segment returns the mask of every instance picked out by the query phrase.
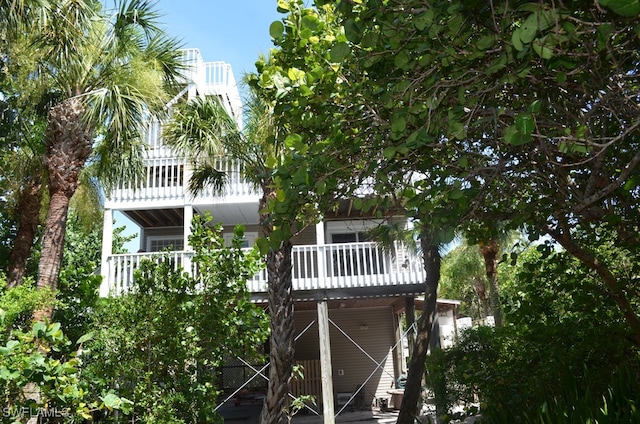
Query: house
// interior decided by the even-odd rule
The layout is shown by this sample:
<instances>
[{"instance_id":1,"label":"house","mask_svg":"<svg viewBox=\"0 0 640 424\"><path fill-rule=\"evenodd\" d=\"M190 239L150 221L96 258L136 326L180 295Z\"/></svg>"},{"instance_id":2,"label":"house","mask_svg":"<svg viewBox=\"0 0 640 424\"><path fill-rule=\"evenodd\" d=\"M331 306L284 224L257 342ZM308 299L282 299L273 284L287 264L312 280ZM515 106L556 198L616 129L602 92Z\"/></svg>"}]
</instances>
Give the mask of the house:
<instances>
[{"instance_id":1,"label":"house","mask_svg":"<svg viewBox=\"0 0 640 424\"><path fill-rule=\"evenodd\" d=\"M304 366L305 379L293 383L293 394L315 394L324 406L335 406L336 414L345 409L372 407L379 399L389 399L389 390L395 388L399 377L406 372L402 314L405 308L414 308L414 297L423 293L425 276L421 258L399 244L392 253L367 239L367 232L382 222L354 209L352 202L344 201L340 207L326 216L324 221L301 232L293 241L293 291L295 300L296 360ZM187 242L194 215L209 212L225 227L225 237L231 238L235 224L244 224L247 247L251 246L260 233L258 218L259 194L241 179L238 165L220 158L220 166L230 177L223 196L206 191L194 197L185 189L191 173L187 163L162 143L160 122L149 122L146 140L148 144L146 180L135 191L132 185L117 188L106 195L101 273L103 277L101 296L117 295L131 284L134 270L142 258L162 256L161 251L171 247L174 261L188 271L192 252ZM188 82L179 97L186 98L200 95L219 96L228 111L241 123L240 98L230 66L221 62L205 63L197 49L184 50L184 60L192 66L187 75ZM114 211L120 211L139 226L140 253L115 254L111 252ZM244 363L240 359L223 372L223 382L232 390L265 385L264 377L252 378L257 373L266 375L264 368ZM247 283L255 303L266 304L267 280L265 271ZM457 302L440 301L439 314L452 320ZM330 400L322 398L322 387L332 395Z\"/></svg>"}]
</instances>

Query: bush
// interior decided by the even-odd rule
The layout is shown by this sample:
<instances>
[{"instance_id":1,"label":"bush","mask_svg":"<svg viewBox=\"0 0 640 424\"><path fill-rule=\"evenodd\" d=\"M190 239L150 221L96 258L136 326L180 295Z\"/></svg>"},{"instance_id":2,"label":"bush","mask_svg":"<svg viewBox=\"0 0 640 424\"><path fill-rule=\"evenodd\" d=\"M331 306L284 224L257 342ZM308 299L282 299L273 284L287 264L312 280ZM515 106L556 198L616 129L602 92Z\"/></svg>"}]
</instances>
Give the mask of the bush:
<instances>
[{"instance_id":1,"label":"bush","mask_svg":"<svg viewBox=\"0 0 640 424\"><path fill-rule=\"evenodd\" d=\"M640 400L640 363L633 335L617 307L592 273L563 252L552 252L540 250L537 254L529 255L528 260L520 265L517 281L508 297L512 308L507 310L507 325L501 328L479 327L466 331L456 346L430 356L427 365L429 383L448 411L457 403L469 406L479 399L483 422L510 423L533 423L640 422L636 406Z\"/></svg>"},{"instance_id":2,"label":"bush","mask_svg":"<svg viewBox=\"0 0 640 424\"><path fill-rule=\"evenodd\" d=\"M220 226L208 227L196 217L190 243L195 249L194 263L199 275L194 277L187 275L167 257L158 263L143 261L136 272L134 285L129 292L119 297L106 299L95 311L96 338L90 345L92 360L90 370L100 387L116 389L134 402L134 420L145 423L200 423L223 422L214 411L218 398L217 372L226 355L255 355L256 348L262 345L267 335L268 321L265 312L253 304L246 288L246 281L258 272L261 260L257 251L246 254L240 249L243 233L241 228L237 229L232 247L224 247ZM109 421L118 421L118 416L105 417Z\"/></svg>"},{"instance_id":3,"label":"bush","mask_svg":"<svg viewBox=\"0 0 640 424\"><path fill-rule=\"evenodd\" d=\"M26 421L33 416L47 417L54 420L68 422L82 422L99 411L118 409L126 412L131 403L113 393L103 392L91 394L91 384L83 374L85 368L83 344L90 336L81 337L75 345L70 342L63 332L60 323L49 323L37 322L29 324L32 310L42 304L51 304L53 297L49 290L36 290L29 281L17 287L7 290L3 278L0 278L0 391L3 420L17 423Z\"/></svg>"}]
</instances>

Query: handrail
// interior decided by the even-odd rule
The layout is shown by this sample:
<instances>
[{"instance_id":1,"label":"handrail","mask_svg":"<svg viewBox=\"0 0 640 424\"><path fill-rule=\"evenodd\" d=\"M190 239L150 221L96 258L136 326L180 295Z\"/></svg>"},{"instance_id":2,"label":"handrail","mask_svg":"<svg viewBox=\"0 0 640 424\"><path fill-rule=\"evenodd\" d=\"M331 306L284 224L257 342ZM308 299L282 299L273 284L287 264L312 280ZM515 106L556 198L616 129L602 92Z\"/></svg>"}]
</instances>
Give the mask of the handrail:
<instances>
[{"instance_id":1,"label":"handrail","mask_svg":"<svg viewBox=\"0 0 640 424\"><path fill-rule=\"evenodd\" d=\"M302 291L378 287L393 285L418 284L424 281L425 273L421 259L397 245L393 252L384 249L372 242L318 245L295 245L292 250L293 291ZM103 271L105 288L102 293L119 293L128 289L132 284L135 270L143 258L149 258L157 261L168 257L176 268L181 267L187 272L193 274L192 262L193 252L187 251L174 251L168 252L114 254L107 257L107 269ZM267 274L263 268L253 279L247 281L247 287L251 293L263 293L267 291Z\"/></svg>"}]
</instances>

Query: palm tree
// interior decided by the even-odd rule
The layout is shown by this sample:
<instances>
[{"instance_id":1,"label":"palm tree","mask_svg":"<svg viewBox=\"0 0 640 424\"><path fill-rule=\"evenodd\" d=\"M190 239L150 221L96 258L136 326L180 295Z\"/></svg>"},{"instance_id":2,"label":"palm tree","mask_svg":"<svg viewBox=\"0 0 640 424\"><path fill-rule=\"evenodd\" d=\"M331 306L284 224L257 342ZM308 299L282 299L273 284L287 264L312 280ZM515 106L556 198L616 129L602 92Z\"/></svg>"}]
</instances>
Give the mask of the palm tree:
<instances>
[{"instance_id":1,"label":"palm tree","mask_svg":"<svg viewBox=\"0 0 640 424\"><path fill-rule=\"evenodd\" d=\"M498 276L497 268L498 264L498 256L501 251L500 242L495 238L491 237L485 242L481 242L477 245L484 261L486 277L488 282L489 292L489 308L494 317L495 325L498 326L502 326L502 310L500 300Z\"/></svg>"},{"instance_id":2,"label":"palm tree","mask_svg":"<svg viewBox=\"0 0 640 424\"><path fill-rule=\"evenodd\" d=\"M47 114L47 125L44 138L45 149L44 160L47 176L49 207L45 221L41 257L38 269L37 288L55 290L60 269L69 203L78 186L80 174L88 160L94 155L99 177L106 177L109 182L130 178L142 168L141 124L149 117L162 115L165 105L170 98L170 90L178 84L181 68L179 46L177 41L167 36L157 25L157 15L147 0L122 0L113 14L103 10L98 2L85 2L68 0L51 3L33 0L34 4L47 4L48 15L37 23L32 40L30 53L37 57L37 67L32 70L33 79L44 82L55 99ZM51 318L53 310L49 307L34 312L34 319Z\"/></svg>"},{"instance_id":3,"label":"palm tree","mask_svg":"<svg viewBox=\"0 0 640 424\"><path fill-rule=\"evenodd\" d=\"M271 104L252 87L245 105L246 126L241 133L233 120L216 98L196 98L176 108L174 119L165 128L162 139L192 161L193 175L189 183L190 190L199 192L207 185L223 189L226 175L215 167L215 157L223 153L228 159L238 161L244 170L244 178L262 192L259 204L260 222L265 240L274 232L273 216L269 211L269 203L276 195L275 184L272 177L273 163L277 163L284 150L279 138L279 129L273 118ZM289 237L269 247L266 256L268 283L268 301L271 320L270 365L268 391L261 417L261 423L280 423L283 419L294 361L294 339L291 253L293 248Z\"/></svg>"},{"instance_id":4,"label":"palm tree","mask_svg":"<svg viewBox=\"0 0 640 424\"><path fill-rule=\"evenodd\" d=\"M502 304L500 298L500 286L498 276L498 268L499 258L510 250L505 248L507 245L511 249L520 244L521 236L519 232L506 230L499 224L489 230L484 232L484 240L477 240L478 249L483 258L486 278L488 285L488 299L490 313L494 316L495 326L502 326L503 322Z\"/></svg>"},{"instance_id":5,"label":"palm tree","mask_svg":"<svg viewBox=\"0 0 640 424\"><path fill-rule=\"evenodd\" d=\"M27 150L22 149L9 154L14 159L8 162L19 167L12 166L7 171L11 173L12 183L20 183L15 189L15 195L13 212L18 222L16 234L9 258L7 273L7 287L10 288L21 285L26 274L27 264L36 235L41 222L41 211L43 200L44 189L42 181L42 163Z\"/></svg>"}]
</instances>

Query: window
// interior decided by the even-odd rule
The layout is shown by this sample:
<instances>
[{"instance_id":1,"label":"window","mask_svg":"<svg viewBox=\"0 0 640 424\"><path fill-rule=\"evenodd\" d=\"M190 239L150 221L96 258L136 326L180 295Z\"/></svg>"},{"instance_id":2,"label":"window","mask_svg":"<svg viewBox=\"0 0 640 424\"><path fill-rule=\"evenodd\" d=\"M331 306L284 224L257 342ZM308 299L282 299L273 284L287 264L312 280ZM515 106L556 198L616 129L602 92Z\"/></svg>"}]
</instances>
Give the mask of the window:
<instances>
[{"instance_id":1,"label":"window","mask_svg":"<svg viewBox=\"0 0 640 424\"><path fill-rule=\"evenodd\" d=\"M366 233L362 232L352 232L350 233L334 233L330 234L331 239L331 243L350 243L370 241L370 237L368 237Z\"/></svg>"},{"instance_id":2,"label":"window","mask_svg":"<svg viewBox=\"0 0 640 424\"><path fill-rule=\"evenodd\" d=\"M179 251L184 249L184 240L181 238L177 238L174 236L149 236L147 239L147 251L152 252L156 252L168 250Z\"/></svg>"},{"instance_id":3,"label":"window","mask_svg":"<svg viewBox=\"0 0 640 424\"><path fill-rule=\"evenodd\" d=\"M244 237L244 241L241 247L246 248L253 247L255 241L258 236L258 232L245 232ZM233 239L234 235L233 233L225 233L223 234L225 245L230 246Z\"/></svg>"},{"instance_id":4,"label":"window","mask_svg":"<svg viewBox=\"0 0 640 424\"><path fill-rule=\"evenodd\" d=\"M328 222L327 226L328 238L331 244L345 244L350 243L355 245L331 247L331 271L334 276L347 276L368 275L384 273L384 263L381 249L372 244L354 244L372 241L371 240L366 230L375 224L374 222L360 221L341 221L337 222Z\"/></svg>"}]
</instances>

